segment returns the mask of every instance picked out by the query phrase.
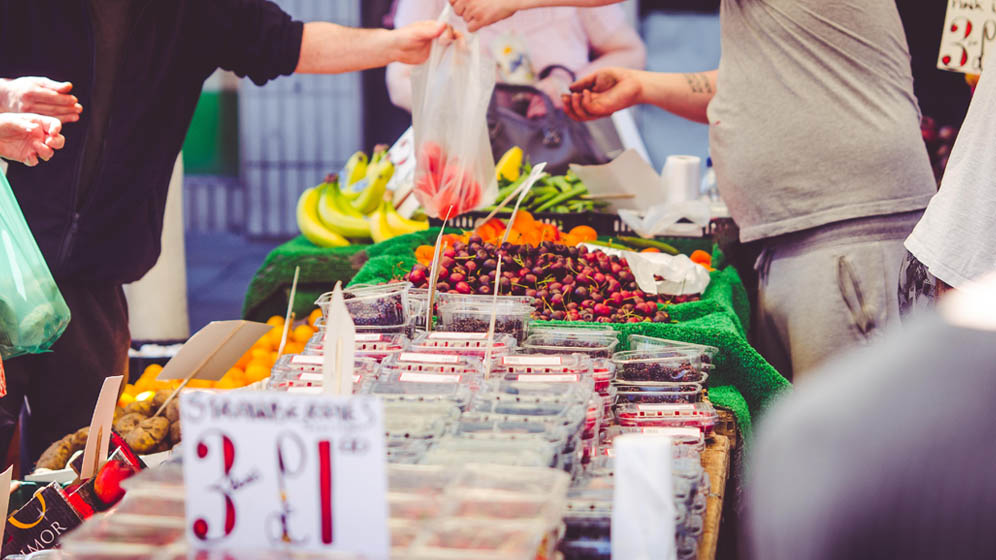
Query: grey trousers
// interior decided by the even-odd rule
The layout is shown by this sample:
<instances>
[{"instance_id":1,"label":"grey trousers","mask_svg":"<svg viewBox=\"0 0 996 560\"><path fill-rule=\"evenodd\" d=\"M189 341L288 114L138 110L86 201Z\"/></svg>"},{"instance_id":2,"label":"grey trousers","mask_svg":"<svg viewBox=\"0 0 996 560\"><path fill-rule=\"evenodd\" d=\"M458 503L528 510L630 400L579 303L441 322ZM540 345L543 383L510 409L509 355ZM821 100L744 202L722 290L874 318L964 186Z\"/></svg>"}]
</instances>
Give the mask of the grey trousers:
<instances>
[{"instance_id":1,"label":"grey trousers","mask_svg":"<svg viewBox=\"0 0 996 560\"><path fill-rule=\"evenodd\" d=\"M923 213L922 211L851 220L774 238L764 243L764 248L755 266L759 276L757 332L755 338L759 351L780 373L797 382L830 357L878 338L886 327L898 323L899 317L897 290L900 268L906 253L903 243Z\"/></svg>"}]
</instances>

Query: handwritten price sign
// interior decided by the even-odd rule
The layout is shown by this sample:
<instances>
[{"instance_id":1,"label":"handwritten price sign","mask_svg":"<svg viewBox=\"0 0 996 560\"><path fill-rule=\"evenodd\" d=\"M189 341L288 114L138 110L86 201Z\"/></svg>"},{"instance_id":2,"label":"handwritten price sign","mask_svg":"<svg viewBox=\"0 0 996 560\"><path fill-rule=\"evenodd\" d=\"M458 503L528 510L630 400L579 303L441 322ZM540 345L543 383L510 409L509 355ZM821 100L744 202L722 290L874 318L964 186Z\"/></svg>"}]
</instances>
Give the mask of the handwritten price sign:
<instances>
[{"instance_id":1,"label":"handwritten price sign","mask_svg":"<svg viewBox=\"0 0 996 560\"><path fill-rule=\"evenodd\" d=\"M338 397L265 393L227 393L187 392L181 396L188 539L198 548L342 551L362 554L369 559L387 559L389 555L382 406L378 399L370 397Z\"/></svg>"},{"instance_id":2,"label":"handwritten price sign","mask_svg":"<svg viewBox=\"0 0 996 560\"><path fill-rule=\"evenodd\" d=\"M945 21L945 28L942 38L938 61L938 69L973 74L981 73L988 54L996 45L996 0L950 0Z\"/></svg>"}]
</instances>

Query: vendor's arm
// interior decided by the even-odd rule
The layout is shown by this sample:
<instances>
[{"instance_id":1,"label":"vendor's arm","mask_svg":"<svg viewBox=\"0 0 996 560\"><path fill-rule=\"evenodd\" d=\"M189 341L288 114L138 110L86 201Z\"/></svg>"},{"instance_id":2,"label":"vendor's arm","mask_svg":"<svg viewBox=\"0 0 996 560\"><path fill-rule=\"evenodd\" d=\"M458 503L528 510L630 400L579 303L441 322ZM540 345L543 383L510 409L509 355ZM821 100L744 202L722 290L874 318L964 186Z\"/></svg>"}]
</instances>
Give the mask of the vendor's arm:
<instances>
[{"instance_id":1,"label":"vendor's arm","mask_svg":"<svg viewBox=\"0 0 996 560\"><path fill-rule=\"evenodd\" d=\"M20 162L30 167L38 164L39 160L48 161L54 154L54 150L60 149L64 146L65 140L61 133L61 121L53 117L34 114L0 112L0 157L13 161Z\"/></svg>"},{"instance_id":2,"label":"vendor's arm","mask_svg":"<svg viewBox=\"0 0 996 560\"><path fill-rule=\"evenodd\" d=\"M571 86L572 94L564 96L565 110L575 119L584 121L606 117L620 110L639 104L652 104L684 118L702 123L708 123L707 108L715 93L717 71L694 73L659 73L620 68L606 68L582 79Z\"/></svg>"},{"instance_id":3,"label":"vendor's arm","mask_svg":"<svg viewBox=\"0 0 996 560\"><path fill-rule=\"evenodd\" d=\"M58 118L62 123L79 121L79 115L83 109L75 96L71 95L72 84L68 82L57 82L44 77L29 76L10 79L0 77L0 113L32 113Z\"/></svg>"},{"instance_id":4,"label":"vendor's arm","mask_svg":"<svg viewBox=\"0 0 996 560\"><path fill-rule=\"evenodd\" d=\"M474 32L481 28L509 17L519 10L541 7L570 6L577 7L598 7L620 2L623 0L450 0L455 12L464 18L468 25L469 31Z\"/></svg>"},{"instance_id":5,"label":"vendor's arm","mask_svg":"<svg viewBox=\"0 0 996 560\"><path fill-rule=\"evenodd\" d=\"M413 65L422 63L428 57L433 40L439 37L447 29L445 24L433 21L421 21L393 30L351 28L325 22L312 22L304 25L300 57L295 72L300 73L325 74L349 72L379 67L395 62Z\"/></svg>"}]
</instances>

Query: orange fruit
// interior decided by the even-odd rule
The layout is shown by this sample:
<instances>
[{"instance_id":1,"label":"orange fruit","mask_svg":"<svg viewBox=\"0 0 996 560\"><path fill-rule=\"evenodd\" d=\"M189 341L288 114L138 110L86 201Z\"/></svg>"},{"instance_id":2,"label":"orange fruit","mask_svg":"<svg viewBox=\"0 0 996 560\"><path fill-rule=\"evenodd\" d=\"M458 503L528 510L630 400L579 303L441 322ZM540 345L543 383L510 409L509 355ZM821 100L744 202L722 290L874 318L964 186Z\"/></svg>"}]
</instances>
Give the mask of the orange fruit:
<instances>
[{"instance_id":1,"label":"orange fruit","mask_svg":"<svg viewBox=\"0 0 996 560\"><path fill-rule=\"evenodd\" d=\"M123 393L120 397L118 402L118 406L125 407L129 404L135 401L135 397L131 394L127 393Z\"/></svg>"},{"instance_id":2,"label":"orange fruit","mask_svg":"<svg viewBox=\"0 0 996 560\"><path fill-rule=\"evenodd\" d=\"M569 233L572 237L577 239L581 242L593 241L597 240L598 236L597 232L589 226L581 225L571 229Z\"/></svg>"},{"instance_id":3,"label":"orange fruit","mask_svg":"<svg viewBox=\"0 0 996 560\"><path fill-rule=\"evenodd\" d=\"M266 322L267 325L274 327L282 327L284 324L284 318L279 316L274 315L269 318Z\"/></svg>"},{"instance_id":4,"label":"orange fruit","mask_svg":"<svg viewBox=\"0 0 996 560\"><path fill-rule=\"evenodd\" d=\"M233 367L238 368L244 370L252 358L251 350L243 354L236 363Z\"/></svg>"},{"instance_id":5,"label":"orange fruit","mask_svg":"<svg viewBox=\"0 0 996 560\"><path fill-rule=\"evenodd\" d=\"M299 325L293 329L293 333L289 337L288 343L292 340L303 344L309 341L316 331L317 330L308 325Z\"/></svg>"},{"instance_id":6,"label":"orange fruit","mask_svg":"<svg viewBox=\"0 0 996 560\"><path fill-rule=\"evenodd\" d=\"M640 251L642 253L660 253L660 250L651 246Z\"/></svg>"},{"instance_id":7,"label":"orange fruit","mask_svg":"<svg viewBox=\"0 0 996 560\"><path fill-rule=\"evenodd\" d=\"M240 388L245 385L236 380L231 379L226 376L220 380L214 383L214 389L235 389Z\"/></svg>"},{"instance_id":8,"label":"orange fruit","mask_svg":"<svg viewBox=\"0 0 996 560\"><path fill-rule=\"evenodd\" d=\"M124 385L122 393L127 394L133 397L138 393L137 389L136 389L135 385L131 384Z\"/></svg>"},{"instance_id":9,"label":"orange fruit","mask_svg":"<svg viewBox=\"0 0 996 560\"><path fill-rule=\"evenodd\" d=\"M305 344L295 341L288 341L284 349L284 354L301 354L304 350Z\"/></svg>"},{"instance_id":10,"label":"orange fruit","mask_svg":"<svg viewBox=\"0 0 996 560\"><path fill-rule=\"evenodd\" d=\"M214 382L206 380L193 379L188 382L186 387L194 389L210 389L214 387Z\"/></svg>"},{"instance_id":11,"label":"orange fruit","mask_svg":"<svg viewBox=\"0 0 996 560\"><path fill-rule=\"evenodd\" d=\"M535 220L531 213L525 210L521 209L516 213L514 221L512 224L511 228L520 232L525 232L533 228L535 224Z\"/></svg>"},{"instance_id":12,"label":"orange fruit","mask_svg":"<svg viewBox=\"0 0 996 560\"><path fill-rule=\"evenodd\" d=\"M273 358L274 352L262 349L251 349L252 358L247 367L246 370L254 364L262 365L268 368L272 367L276 360Z\"/></svg>"},{"instance_id":13,"label":"orange fruit","mask_svg":"<svg viewBox=\"0 0 996 560\"><path fill-rule=\"evenodd\" d=\"M145 401L151 399L155 396L155 390L148 390L141 393L135 397L135 401L139 401L140 402Z\"/></svg>"},{"instance_id":14,"label":"orange fruit","mask_svg":"<svg viewBox=\"0 0 996 560\"><path fill-rule=\"evenodd\" d=\"M258 363L251 363L245 372L247 383L253 383L266 378L270 375L270 368Z\"/></svg>"},{"instance_id":15,"label":"orange fruit","mask_svg":"<svg viewBox=\"0 0 996 560\"><path fill-rule=\"evenodd\" d=\"M314 326L317 320L322 317L322 313L321 309L315 308L311 313L308 318L308 325Z\"/></svg>"}]
</instances>

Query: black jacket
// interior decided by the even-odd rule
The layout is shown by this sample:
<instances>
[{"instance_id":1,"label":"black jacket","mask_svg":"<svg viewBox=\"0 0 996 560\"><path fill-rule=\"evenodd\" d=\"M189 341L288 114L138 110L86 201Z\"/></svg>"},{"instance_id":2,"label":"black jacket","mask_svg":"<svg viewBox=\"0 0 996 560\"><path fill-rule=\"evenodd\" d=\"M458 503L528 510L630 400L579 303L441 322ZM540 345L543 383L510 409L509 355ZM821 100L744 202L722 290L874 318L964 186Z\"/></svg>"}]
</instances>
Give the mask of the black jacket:
<instances>
[{"instance_id":1,"label":"black jacket","mask_svg":"<svg viewBox=\"0 0 996 560\"><path fill-rule=\"evenodd\" d=\"M292 73L298 64L304 24L294 21L277 6L264 0L132 0L140 5L122 57L105 135L102 160L98 162L93 185L83 199L79 195L79 177L88 120L87 107L94 62L94 44L87 0L0 0L0 77L43 76L59 81L71 81L84 109L80 121L63 126L67 146L50 161L31 168L11 161L7 176L44 256L57 279L91 284L126 283L140 279L158 260L167 188L174 163L186 135L205 79L218 68L230 70L259 84Z\"/></svg>"}]
</instances>

